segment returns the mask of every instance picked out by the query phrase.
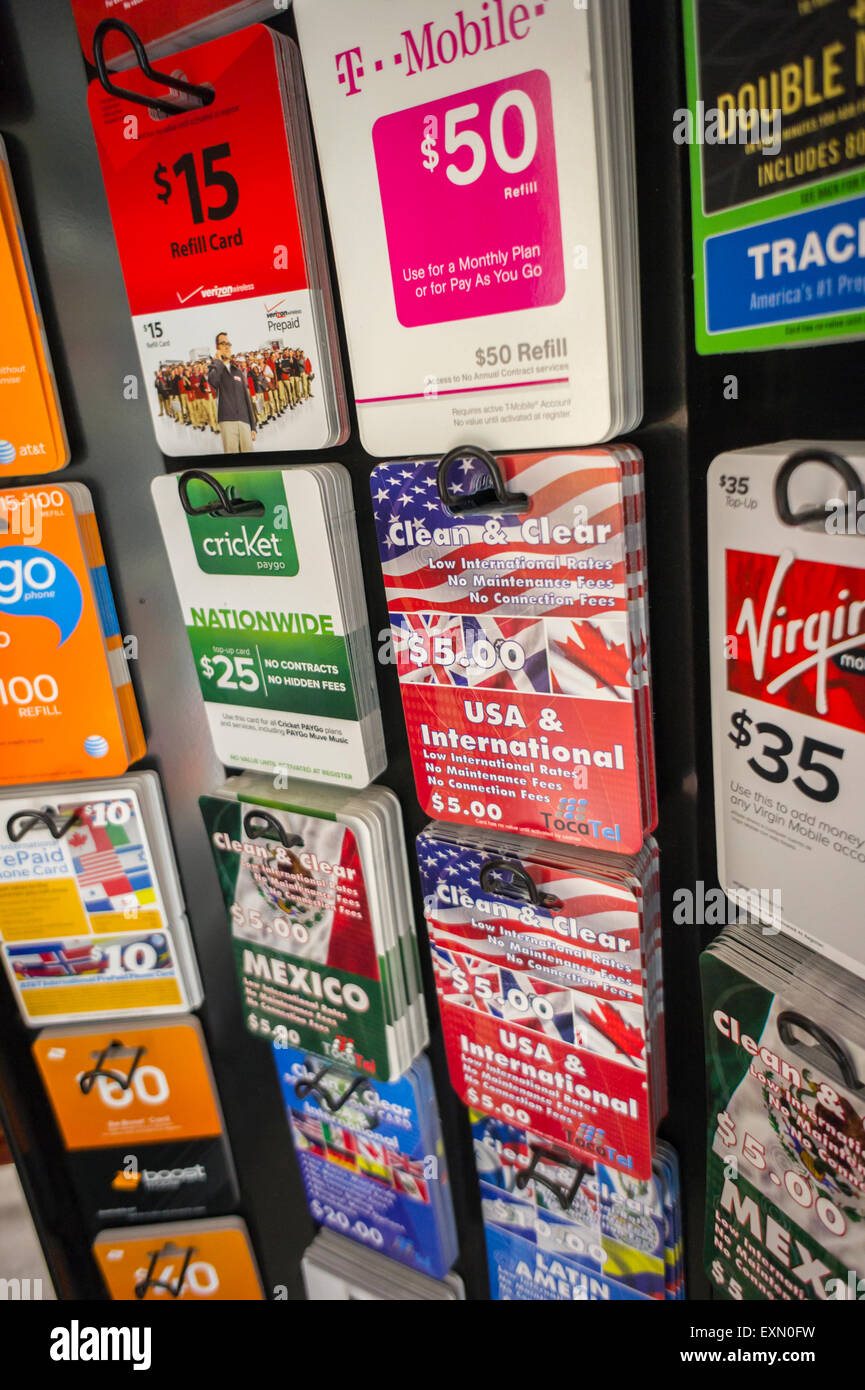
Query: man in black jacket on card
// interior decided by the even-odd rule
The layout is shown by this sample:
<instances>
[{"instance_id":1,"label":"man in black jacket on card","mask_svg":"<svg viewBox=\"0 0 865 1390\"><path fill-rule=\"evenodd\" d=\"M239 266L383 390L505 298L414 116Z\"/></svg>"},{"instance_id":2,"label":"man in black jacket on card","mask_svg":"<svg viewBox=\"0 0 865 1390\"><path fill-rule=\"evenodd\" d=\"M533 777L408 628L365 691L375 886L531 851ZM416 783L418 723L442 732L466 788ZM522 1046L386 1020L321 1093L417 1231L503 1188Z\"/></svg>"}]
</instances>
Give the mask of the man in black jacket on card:
<instances>
[{"instance_id":1,"label":"man in black jacket on card","mask_svg":"<svg viewBox=\"0 0 865 1390\"><path fill-rule=\"evenodd\" d=\"M226 333L219 333L216 338L216 348L217 360L213 362L208 372L208 380L216 392L218 401L218 423L225 453L251 452L256 436L256 419L248 388L245 371L231 361L231 343Z\"/></svg>"}]
</instances>

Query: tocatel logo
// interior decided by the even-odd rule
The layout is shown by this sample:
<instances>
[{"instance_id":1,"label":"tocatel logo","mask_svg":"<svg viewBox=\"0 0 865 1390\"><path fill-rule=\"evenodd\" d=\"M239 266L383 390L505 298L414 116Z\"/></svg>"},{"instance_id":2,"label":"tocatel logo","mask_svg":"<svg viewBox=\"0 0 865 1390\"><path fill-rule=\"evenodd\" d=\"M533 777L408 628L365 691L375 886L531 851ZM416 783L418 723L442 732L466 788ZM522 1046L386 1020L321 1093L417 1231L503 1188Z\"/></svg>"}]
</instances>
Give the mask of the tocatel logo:
<instances>
[{"instance_id":1,"label":"tocatel logo","mask_svg":"<svg viewBox=\"0 0 865 1390\"><path fill-rule=\"evenodd\" d=\"M72 570L58 557L46 551L30 546L8 546L0 551L0 610L7 614L48 618L57 625L60 633L59 647L63 644L76 628L82 614L83 602L81 587Z\"/></svg>"},{"instance_id":2,"label":"tocatel logo","mask_svg":"<svg viewBox=\"0 0 865 1390\"><path fill-rule=\"evenodd\" d=\"M217 476L221 485L234 497L260 503L260 510L243 512L235 516L186 515L199 568L206 573L287 577L296 575L299 568L295 541L281 473L247 472L229 472L220 470ZM212 501L215 495L203 488L200 496L193 481L188 494L195 505Z\"/></svg>"}]
</instances>

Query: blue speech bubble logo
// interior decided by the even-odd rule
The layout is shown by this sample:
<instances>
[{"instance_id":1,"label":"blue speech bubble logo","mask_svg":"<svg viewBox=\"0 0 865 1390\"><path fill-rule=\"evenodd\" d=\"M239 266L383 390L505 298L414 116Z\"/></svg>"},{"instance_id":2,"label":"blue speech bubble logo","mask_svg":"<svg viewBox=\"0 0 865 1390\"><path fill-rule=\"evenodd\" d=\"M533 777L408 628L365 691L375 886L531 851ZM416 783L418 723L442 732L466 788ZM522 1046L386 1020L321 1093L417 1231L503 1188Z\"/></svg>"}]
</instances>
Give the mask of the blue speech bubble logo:
<instances>
[{"instance_id":1,"label":"blue speech bubble logo","mask_svg":"<svg viewBox=\"0 0 865 1390\"><path fill-rule=\"evenodd\" d=\"M72 570L61 560L49 552L30 546L10 546L0 549L0 613L47 618L56 624L61 635L58 646L62 646L75 629L82 615L83 601L80 585Z\"/></svg>"}]
</instances>

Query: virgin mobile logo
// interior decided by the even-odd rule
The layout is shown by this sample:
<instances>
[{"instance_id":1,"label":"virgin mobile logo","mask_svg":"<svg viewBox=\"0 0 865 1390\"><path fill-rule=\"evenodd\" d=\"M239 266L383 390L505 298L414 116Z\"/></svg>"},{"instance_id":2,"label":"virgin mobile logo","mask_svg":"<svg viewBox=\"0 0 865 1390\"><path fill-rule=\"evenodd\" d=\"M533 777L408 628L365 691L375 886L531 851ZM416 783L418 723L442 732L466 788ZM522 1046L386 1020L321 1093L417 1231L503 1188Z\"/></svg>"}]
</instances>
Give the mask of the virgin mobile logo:
<instances>
[{"instance_id":1,"label":"virgin mobile logo","mask_svg":"<svg viewBox=\"0 0 865 1390\"><path fill-rule=\"evenodd\" d=\"M791 660L766 683L766 695L775 695L794 680L813 670L816 674L815 711L822 716L828 713L827 679L831 661L844 668L843 655L864 645L863 619L865 600L851 598L851 591L843 583L845 574L855 575L855 571L841 571L834 604L795 615L794 606L785 592L785 581L791 576L796 560L792 550L785 550L779 556L762 602L749 595L741 602L734 630L736 637L746 636L749 644L750 664L755 682L765 681L767 663ZM727 637L728 655L738 659L738 643ZM807 566L814 570L823 570L825 566ZM795 578L802 578L800 565Z\"/></svg>"}]
</instances>

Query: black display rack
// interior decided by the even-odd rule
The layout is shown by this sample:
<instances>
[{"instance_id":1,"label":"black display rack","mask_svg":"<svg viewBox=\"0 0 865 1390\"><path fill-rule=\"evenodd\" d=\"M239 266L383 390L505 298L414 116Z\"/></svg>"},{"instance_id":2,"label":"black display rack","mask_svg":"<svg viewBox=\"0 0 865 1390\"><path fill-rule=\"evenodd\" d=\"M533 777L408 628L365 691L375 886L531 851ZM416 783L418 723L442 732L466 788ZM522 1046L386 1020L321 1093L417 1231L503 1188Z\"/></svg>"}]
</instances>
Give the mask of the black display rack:
<instances>
[{"instance_id":1,"label":"black display rack","mask_svg":"<svg viewBox=\"0 0 865 1390\"><path fill-rule=\"evenodd\" d=\"M222 901L196 798L222 781L223 771L213 758L195 677L150 497L151 477L177 464L159 454L153 436L86 103L87 77L68 0L0 0L0 130L8 149L70 437L73 462L65 475L92 489L123 634L137 638L132 675L149 743L145 765L161 775L205 990L204 1025L238 1169L243 1205L269 1296L303 1298L299 1262L312 1234L269 1047L244 1031ZM653 678L659 795L670 1110L660 1129L679 1151L682 1167L689 1299L711 1297L702 1269L705 1113L698 955L712 931L672 925L672 893L699 880L716 886L710 755L705 537L705 472L721 450L787 438L862 438L865 344L698 358L693 344L687 151L673 139L676 110L686 105L678 0L632 0L632 18L646 411L642 427L629 436L645 454ZM8 1135L57 1291L63 1299L105 1298L65 1176L63 1150L30 1053L30 1042L5 981L0 981L0 1122ZM482 1226L467 1119L448 1082L428 955L422 948L432 1033L431 1046L460 1239L459 1269L470 1299L488 1298ZM374 647L388 624L367 483L374 462L361 448L355 427L349 443L319 456L344 462L352 474ZM415 797L395 670L381 665L378 677L390 762L381 780L399 795L410 839L426 822ZM275 7L274 26L292 33L290 15ZM418 934L426 938L415 874Z\"/></svg>"}]
</instances>

